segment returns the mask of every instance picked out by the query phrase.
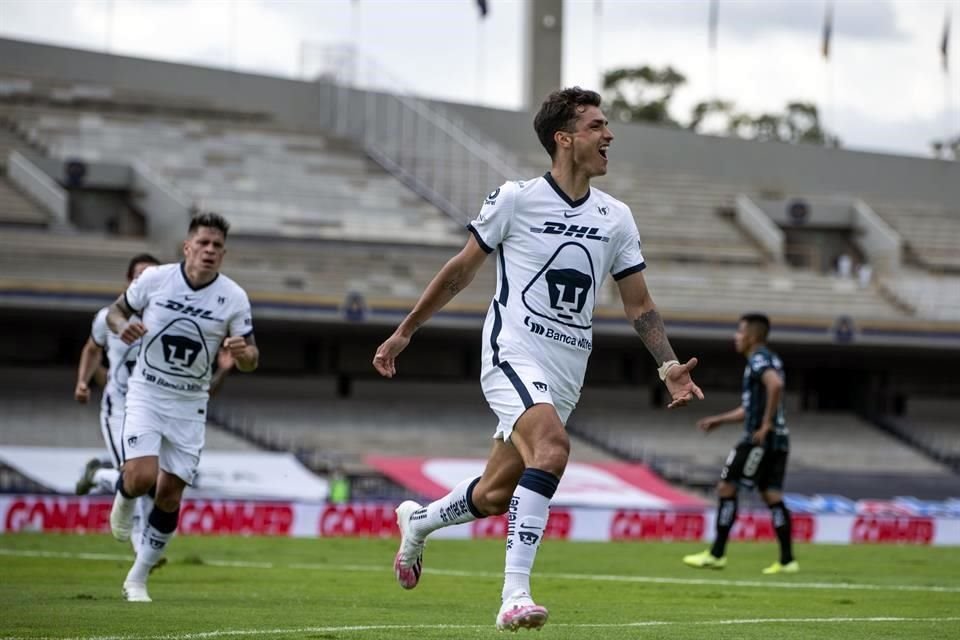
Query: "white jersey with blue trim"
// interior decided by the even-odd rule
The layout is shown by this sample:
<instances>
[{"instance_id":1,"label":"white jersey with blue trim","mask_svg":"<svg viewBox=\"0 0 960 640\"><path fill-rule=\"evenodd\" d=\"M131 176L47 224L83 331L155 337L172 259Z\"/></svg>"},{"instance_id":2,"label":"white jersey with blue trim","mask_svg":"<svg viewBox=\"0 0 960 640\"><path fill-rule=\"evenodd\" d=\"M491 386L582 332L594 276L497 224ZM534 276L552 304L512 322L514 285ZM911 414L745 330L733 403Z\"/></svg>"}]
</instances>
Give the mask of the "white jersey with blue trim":
<instances>
[{"instance_id":1,"label":"white jersey with blue trim","mask_svg":"<svg viewBox=\"0 0 960 640\"><path fill-rule=\"evenodd\" d=\"M105 411L109 403L111 411L122 411L125 398L127 391L129 378L135 366L141 343L139 339L131 345L125 344L118 335L112 332L107 324L106 319L109 307L104 307L98 311L94 318L91 329L91 338L106 354L108 362L108 371L107 380L102 400L102 407ZM138 316L132 316L130 321L140 321Z\"/></svg>"},{"instance_id":2,"label":"white jersey with blue trim","mask_svg":"<svg viewBox=\"0 0 960 640\"><path fill-rule=\"evenodd\" d=\"M246 336L253 332L252 316L248 296L242 288L223 274L218 274L213 281L197 289L189 283L182 263L147 268L130 286L125 293L126 303L131 310L140 315L146 328L136 366L130 378L126 406L145 406L170 416L195 420L205 420L210 380L219 347L227 336Z\"/></svg>"},{"instance_id":3,"label":"white jersey with blue trim","mask_svg":"<svg viewBox=\"0 0 960 640\"><path fill-rule=\"evenodd\" d=\"M514 358L537 362L554 373L554 390L578 396L592 346L592 326L597 294L608 272L617 280L645 269L637 227L629 207L594 187L581 199L572 202L548 174L529 181L507 182L487 196L478 217L467 226L482 248L489 253L496 252L498 261L498 286L484 325L484 355L493 367Z\"/></svg>"}]
</instances>

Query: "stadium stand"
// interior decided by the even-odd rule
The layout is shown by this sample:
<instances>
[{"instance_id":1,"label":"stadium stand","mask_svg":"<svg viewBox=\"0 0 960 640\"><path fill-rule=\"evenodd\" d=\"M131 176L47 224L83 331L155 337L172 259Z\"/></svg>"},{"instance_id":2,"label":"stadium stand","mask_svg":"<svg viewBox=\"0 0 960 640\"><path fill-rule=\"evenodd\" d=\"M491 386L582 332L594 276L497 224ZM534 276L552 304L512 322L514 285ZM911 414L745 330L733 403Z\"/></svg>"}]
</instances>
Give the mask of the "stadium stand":
<instances>
[{"instance_id":1,"label":"stadium stand","mask_svg":"<svg viewBox=\"0 0 960 640\"><path fill-rule=\"evenodd\" d=\"M696 431L695 422L699 417L727 411L740 403L739 393L710 392L703 402L682 410L650 409L644 401L650 395L646 390L624 391L597 389L588 389L571 419L572 430L631 458L647 462L671 475L681 475L685 470L694 473L707 468L712 483L733 443L740 437L742 429L736 425L727 425L706 436ZM870 471L880 468L892 473L949 474L949 470L853 415L841 412L805 412L797 409L798 401L795 396L787 395L786 406L791 437L791 470Z\"/></svg>"},{"instance_id":2,"label":"stadium stand","mask_svg":"<svg viewBox=\"0 0 960 640\"><path fill-rule=\"evenodd\" d=\"M933 271L960 271L960 253L956 250L960 241L960 210L948 208L944 206L914 201L905 203L884 200L872 199L871 203L875 211L896 229L905 239L911 258L917 263Z\"/></svg>"},{"instance_id":3,"label":"stadium stand","mask_svg":"<svg viewBox=\"0 0 960 640\"><path fill-rule=\"evenodd\" d=\"M244 380L237 376L215 401L212 414L243 432L264 436L307 459L312 468L324 468L340 462L350 474L369 471L362 459L366 455L422 456L484 458L489 454L496 418L486 404L477 382L426 382L355 380L350 397L336 396L336 380L329 378L270 378L261 376ZM572 459L583 462L613 460L613 456L582 441L572 442Z\"/></svg>"},{"instance_id":4,"label":"stadium stand","mask_svg":"<svg viewBox=\"0 0 960 640\"><path fill-rule=\"evenodd\" d=\"M229 212L234 234L346 240L376 240L388 237L395 243L451 245L460 242L461 227L407 189L365 157L354 145L314 133L290 132L242 122L86 111L81 109L14 108L7 111L21 135L57 158L80 158L92 162L145 162L200 208Z\"/></svg>"},{"instance_id":5,"label":"stadium stand","mask_svg":"<svg viewBox=\"0 0 960 640\"><path fill-rule=\"evenodd\" d=\"M77 447L103 449L104 445L99 425L99 395L95 394L87 405L77 405L72 396L76 375L75 371L66 369L28 368L5 368L0 368L0 413L3 417L3 428L0 432L0 444L30 446ZM205 450L250 450L255 448L244 440L208 424Z\"/></svg>"}]
</instances>

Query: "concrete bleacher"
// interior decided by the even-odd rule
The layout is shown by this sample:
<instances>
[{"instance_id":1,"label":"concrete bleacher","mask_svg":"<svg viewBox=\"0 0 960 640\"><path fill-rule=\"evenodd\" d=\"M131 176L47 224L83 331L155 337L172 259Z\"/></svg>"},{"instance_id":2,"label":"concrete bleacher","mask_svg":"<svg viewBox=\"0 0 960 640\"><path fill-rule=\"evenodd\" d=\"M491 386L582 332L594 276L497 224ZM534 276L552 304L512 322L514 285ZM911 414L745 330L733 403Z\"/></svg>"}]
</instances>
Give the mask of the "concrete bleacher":
<instances>
[{"instance_id":1,"label":"concrete bleacher","mask_svg":"<svg viewBox=\"0 0 960 640\"><path fill-rule=\"evenodd\" d=\"M900 426L919 441L946 455L960 458L960 400L948 398L911 397L908 402L907 415L898 420Z\"/></svg>"},{"instance_id":2,"label":"concrete bleacher","mask_svg":"<svg viewBox=\"0 0 960 640\"><path fill-rule=\"evenodd\" d=\"M249 431L265 436L293 451L314 450L330 461L341 463L350 472L369 471L362 459L367 455L458 457L485 459L490 452L497 419L485 402L478 383L356 380L349 398L336 397L335 380L328 378L271 378L264 375L245 379L238 376L230 381L216 401L215 412L241 424ZM572 460L584 462L613 460L610 455L595 447L575 439L572 445Z\"/></svg>"},{"instance_id":3,"label":"concrete bleacher","mask_svg":"<svg viewBox=\"0 0 960 640\"><path fill-rule=\"evenodd\" d=\"M73 400L76 372L68 369L0 368L0 386L4 391L0 396L0 414L2 421L0 432L0 445L94 448L105 448L99 425L99 394L94 394L89 404L81 405ZM205 450L250 450L256 448L243 440L212 425L207 426Z\"/></svg>"},{"instance_id":4,"label":"concrete bleacher","mask_svg":"<svg viewBox=\"0 0 960 640\"><path fill-rule=\"evenodd\" d=\"M119 163L144 162L200 208L223 212L230 217L235 235L244 235L349 240L391 239L395 243L450 245L460 242L461 227L366 158L358 146L315 133L292 132L244 122L233 123L196 118L149 116L121 113L101 113L79 109L7 108L7 117L15 122L20 133L55 157Z\"/></svg>"},{"instance_id":5,"label":"concrete bleacher","mask_svg":"<svg viewBox=\"0 0 960 640\"><path fill-rule=\"evenodd\" d=\"M960 321L960 278L955 275L936 274L913 267L903 267L900 272L883 276L880 281L892 294L915 310L917 317L938 321Z\"/></svg>"},{"instance_id":6,"label":"concrete bleacher","mask_svg":"<svg viewBox=\"0 0 960 640\"><path fill-rule=\"evenodd\" d=\"M678 467L720 469L730 449L742 434L742 425L727 424L707 435L696 429L697 419L734 409L740 403L739 393L710 392L705 400L680 409L652 409L645 403L649 395L645 389L625 390L601 390L587 388L570 421L577 431L589 433L599 441L609 443L634 458L649 462L663 469ZM896 473L949 474L949 470L851 414L839 412L804 412L797 409L797 398L787 395L786 407L791 443L790 468L797 470L863 471Z\"/></svg>"},{"instance_id":7,"label":"concrete bleacher","mask_svg":"<svg viewBox=\"0 0 960 640\"><path fill-rule=\"evenodd\" d=\"M960 252L956 251L960 243L960 208L913 201L904 203L873 198L869 201L874 210L900 233L907 245L911 258L918 263L934 270L960 271Z\"/></svg>"}]
</instances>

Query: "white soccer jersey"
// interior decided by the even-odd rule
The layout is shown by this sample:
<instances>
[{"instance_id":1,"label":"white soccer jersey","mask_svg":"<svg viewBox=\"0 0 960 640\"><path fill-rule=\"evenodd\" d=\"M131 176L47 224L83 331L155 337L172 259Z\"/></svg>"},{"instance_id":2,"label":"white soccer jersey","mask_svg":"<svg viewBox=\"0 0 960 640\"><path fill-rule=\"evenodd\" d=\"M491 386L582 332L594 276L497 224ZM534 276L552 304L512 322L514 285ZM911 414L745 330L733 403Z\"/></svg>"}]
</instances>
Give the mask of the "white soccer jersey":
<instances>
[{"instance_id":1,"label":"white soccer jersey","mask_svg":"<svg viewBox=\"0 0 960 640\"><path fill-rule=\"evenodd\" d=\"M204 287L194 288L188 283L182 262L147 268L127 290L124 297L129 308L140 315L146 328L136 366L130 378L127 399L128 408L137 405L160 411L169 416L193 420L205 419L209 385L217 352L225 337L250 335L253 330L250 304L245 290L221 273Z\"/></svg>"},{"instance_id":2,"label":"white soccer jersey","mask_svg":"<svg viewBox=\"0 0 960 640\"><path fill-rule=\"evenodd\" d=\"M106 319L109 307L105 307L98 311L93 321L91 331L91 337L98 346L105 351L109 366L106 386L104 391L102 403L105 410L109 402L112 406L112 410L122 412L124 399L127 393L128 381L136 362L140 347L140 340L131 345L125 344L118 335L113 333L107 324ZM139 320L139 316L134 316L130 320Z\"/></svg>"},{"instance_id":3,"label":"white soccer jersey","mask_svg":"<svg viewBox=\"0 0 960 640\"><path fill-rule=\"evenodd\" d=\"M609 272L617 280L645 269L637 227L628 206L594 187L579 201L571 201L548 174L526 182L508 182L488 195L477 218L468 227L485 251L498 253L498 287L484 324L484 367L499 367L510 377L510 360L533 361L551 372L553 392L575 400L579 394L592 346L592 320L597 292Z\"/></svg>"}]
</instances>

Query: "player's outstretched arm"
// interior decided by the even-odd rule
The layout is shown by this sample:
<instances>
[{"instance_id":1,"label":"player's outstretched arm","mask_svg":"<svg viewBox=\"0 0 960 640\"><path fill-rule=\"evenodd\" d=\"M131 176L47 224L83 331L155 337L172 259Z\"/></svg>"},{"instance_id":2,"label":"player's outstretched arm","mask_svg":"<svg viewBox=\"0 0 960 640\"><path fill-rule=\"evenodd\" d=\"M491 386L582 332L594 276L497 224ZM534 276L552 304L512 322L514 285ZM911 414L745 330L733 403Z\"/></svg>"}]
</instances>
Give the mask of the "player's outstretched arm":
<instances>
[{"instance_id":1,"label":"player's outstretched arm","mask_svg":"<svg viewBox=\"0 0 960 640\"><path fill-rule=\"evenodd\" d=\"M692 358L683 364L679 363L667 336L663 322L650 295L642 272L636 272L618 281L619 288L626 316L657 363L661 377L671 395L672 401L667 407L683 406L694 398L703 399L703 393L692 380L690 373L697 365L697 358Z\"/></svg>"},{"instance_id":2,"label":"player's outstretched arm","mask_svg":"<svg viewBox=\"0 0 960 640\"><path fill-rule=\"evenodd\" d=\"M697 427L703 431L708 432L721 425L734 422L742 422L745 417L745 411L741 405L736 408L724 413L711 416L702 419L697 422Z\"/></svg>"},{"instance_id":3,"label":"player's outstretched arm","mask_svg":"<svg viewBox=\"0 0 960 640\"><path fill-rule=\"evenodd\" d=\"M392 378L396 373L396 358L406 347L415 332L459 293L471 283L480 267L488 255L480 246L475 238L471 235L463 249L445 264L427 286L413 309L386 341L380 345L373 360L373 366L383 377Z\"/></svg>"},{"instance_id":4,"label":"player's outstretched arm","mask_svg":"<svg viewBox=\"0 0 960 640\"><path fill-rule=\"evenodd\" d=\"M146 329L141 322L129 322L129 318L133 315L133 311L128 306L126 300L125 295L121 295L115 302L110 305L107 315L106 321L111 331L118 335L125 344L132 344L146 333Z\"/></svg>"},{"instance_id":5,"label":"player's outstretched arm","mask_svg":"<svg viewBox=\"0 0 960 640\"><path fill-rule=\"evenodd\" d=\"M84 405L89 399L90 394L89 383L99 368L102 357L103 350L100 346L96 344L92 337L89 337L82 350L77 373L77 378L74 395L76 401Z\"/></svg>"}]
</instances>

